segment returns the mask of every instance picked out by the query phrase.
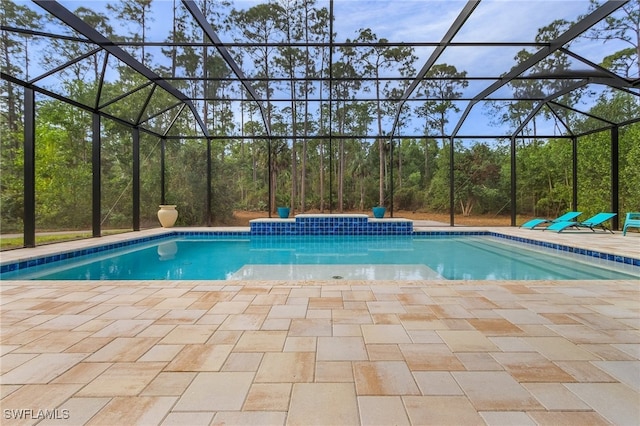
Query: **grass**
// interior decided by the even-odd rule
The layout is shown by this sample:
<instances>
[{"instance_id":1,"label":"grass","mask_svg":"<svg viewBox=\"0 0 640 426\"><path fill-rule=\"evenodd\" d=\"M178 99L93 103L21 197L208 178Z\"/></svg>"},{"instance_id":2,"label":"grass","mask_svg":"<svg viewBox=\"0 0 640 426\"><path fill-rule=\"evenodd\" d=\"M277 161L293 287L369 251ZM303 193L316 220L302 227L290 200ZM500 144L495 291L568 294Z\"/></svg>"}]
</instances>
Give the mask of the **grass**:
<instances>
[{"instance_id":1,"label":"grass","mask_svg":"<svg viewBox=\"0 0 640 426\"><path fill-rule=\"evenodd\" d=\"M36 246L67 241L91 238L93 234L89 231L71 231L67 232L44 233L36 236ZM22 236L16 236L6 237L0 236L0 250L7 250L20 248L24 248L24 240ZM121 230L113 230L103 231L103 235L117 234L130 231L128 230Z\"/></svg>"}]
</instances>

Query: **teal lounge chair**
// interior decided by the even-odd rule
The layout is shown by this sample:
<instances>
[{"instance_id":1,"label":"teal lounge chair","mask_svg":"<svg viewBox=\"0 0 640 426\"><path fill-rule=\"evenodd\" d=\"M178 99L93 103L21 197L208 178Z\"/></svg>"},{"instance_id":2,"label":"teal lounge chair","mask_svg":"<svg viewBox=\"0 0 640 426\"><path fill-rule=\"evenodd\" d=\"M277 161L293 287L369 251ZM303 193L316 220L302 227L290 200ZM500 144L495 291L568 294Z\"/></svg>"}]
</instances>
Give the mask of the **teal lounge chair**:
<instances>
[{"instance_id":1,"label":"teal lounge chair","mask_svg":"<svg viewBox=\"0 0 640 426\"><path fill-rule=\"evenodd\" d=\"M528 221L519 226L522 228L533 229L539 225L556 223L561 222L566 222L571 221L577 218L582 212L575 212L571 211L564 214L554 219L535 218Z\"/></svg>"},{"instance_id":2,"label":"teal lounge chair","mask_svg":"<svg viewBox=\"0 0 640 426\"><path fill-rule=\"evenodd\" d=\"M585 221L580 222L576 221L569 221L553 223L544 229L548 230L552 230L558 232L560 232L570 227L574 227L578 228L585 227L590 229L595 232L595 227L598 227L604 230L613 233L613 231L605 225L605 222L614 217L617 213L606 213L602 212L604 213L599 213Z\"/></svg>"},{"instance_id":3,"label":"teal lounge chair","mask_svg":"<svg viewBox=\"0 0 640 426\"><path fill-rule=\"evenodd\" d=\"M626 217L623 229L623 236L626 235L627 229L627 228L631 227L640 228L640 212L627 212Z\"/></svg>"}]
</instances>

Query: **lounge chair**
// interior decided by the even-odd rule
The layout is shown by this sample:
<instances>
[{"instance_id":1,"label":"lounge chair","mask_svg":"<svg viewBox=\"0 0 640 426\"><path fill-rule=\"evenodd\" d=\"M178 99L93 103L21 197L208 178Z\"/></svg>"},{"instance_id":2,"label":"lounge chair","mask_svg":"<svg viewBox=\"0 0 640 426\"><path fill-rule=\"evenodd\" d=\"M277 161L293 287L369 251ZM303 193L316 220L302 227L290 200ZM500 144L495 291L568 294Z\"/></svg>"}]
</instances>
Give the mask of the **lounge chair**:
<instances>
[{"instance_id":1,"label":"lounge chair","mask_svg":"<svg viewBox=\"0 0 640 426\"><path fill-rule=\"evenodd\" d=\"M623 228L623 236L626 235L627 229L627 228L631 227L640 228L640 212L627 212L625 222Z\"/></svg>"},{"instance_id":2,"label":"lounge chair","mask_svg":"<svg viewBox=\"0 0 640 426\"><path fill-rule=\"evenodd\" d=\"M571 211L564 214L560 216L555 219L535 218L528 221L519 226L522 228L533 229L539 225L571 221L577 218L582 212L575 212Z\"/></svg>"},{"instance_id":3,"label":"lounge chair","mask_svg":"<svg viewBox=\"0 0 640 426\"><path fill-rule=\"evenodd\" d=\"M602 212L584 221L567 221L554 223L545 228L545 230L552 230L558 232L560 232L570 227L580 228L585 227L590 229L595 232L595 227L598 227L604 230L613 233L613 231L605 225L605 222L614 217L617 213L608 213Z\"/></svg>"}]
</instances>

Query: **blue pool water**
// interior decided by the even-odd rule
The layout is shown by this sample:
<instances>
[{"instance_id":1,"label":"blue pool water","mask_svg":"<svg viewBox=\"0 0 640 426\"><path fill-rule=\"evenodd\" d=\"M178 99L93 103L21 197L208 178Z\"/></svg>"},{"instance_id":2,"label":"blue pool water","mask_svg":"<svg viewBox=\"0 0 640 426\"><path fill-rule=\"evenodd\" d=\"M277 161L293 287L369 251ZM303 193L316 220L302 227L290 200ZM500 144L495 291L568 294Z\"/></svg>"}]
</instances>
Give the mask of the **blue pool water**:
<instances>
[{"instance_id":1,"label":"blue pool water","mask_svg":"<svg viewBox=\"0 0 640 426\"><path fill-rule=\"evenodd\" d=\"M180 236L29 268L2 274L2 279L103 280L214 280L237 279L401 279L500 280L543 280L610 279L637 279L639 268L575 254L561 253L557 256L527 245L500 241L490 236L449 236L445 237L411 236L322 236L292 237L256 236L229 239Z\"/></svg>"}]
</instances>

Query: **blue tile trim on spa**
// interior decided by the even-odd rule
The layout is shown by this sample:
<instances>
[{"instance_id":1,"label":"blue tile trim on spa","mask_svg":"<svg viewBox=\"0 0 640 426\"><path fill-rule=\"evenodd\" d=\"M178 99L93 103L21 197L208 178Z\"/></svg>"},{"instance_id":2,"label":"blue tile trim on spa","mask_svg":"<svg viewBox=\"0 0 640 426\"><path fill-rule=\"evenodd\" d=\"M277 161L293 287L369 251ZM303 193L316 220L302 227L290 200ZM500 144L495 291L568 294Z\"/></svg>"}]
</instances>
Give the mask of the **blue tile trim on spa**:
<instances>
[{"instance_id":1,"label":"blue tile trim on spa","mask_svg":"<svg viewBox=\"0 0 640 426\"><path fill-rule=\"evenodd\" d=\"M413 231L413 222L409 220L372 220L365 215L352 216L346 215L298 215L293 219L270 219L254 220L250 222L251 235L289 235L293 236L312 235L411 235Z\"/></svg>"},{"instance_id":2,"label":"blue tile trim on spa","mask_svg":"<svg viewBox=\"0 0 640 426\"><path fill-rule=\"evenodd\" d=\"M148 242L176 237L201 237L209 239L236 238L250 238L253 234L247 231L175 231L170 233L134 239L73 251L60 253L22 261L4 264L0 266L0 273L11 272L62 260L69 259ZM454 236L490 236L565 252L573 253L629 265L640 267L640 259L604 253L593 250L583 249L559 244L512 236L489 231L413 231L409 236L449 237ZM385 235L383 234L371 234L375 235Z\"/></svg>"}]
</instances>

